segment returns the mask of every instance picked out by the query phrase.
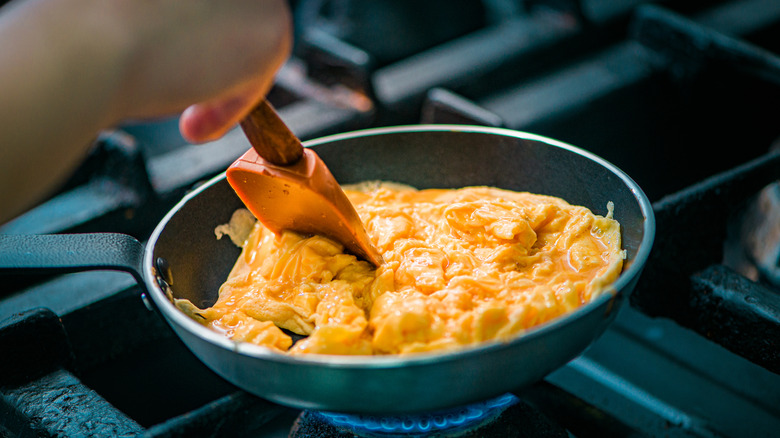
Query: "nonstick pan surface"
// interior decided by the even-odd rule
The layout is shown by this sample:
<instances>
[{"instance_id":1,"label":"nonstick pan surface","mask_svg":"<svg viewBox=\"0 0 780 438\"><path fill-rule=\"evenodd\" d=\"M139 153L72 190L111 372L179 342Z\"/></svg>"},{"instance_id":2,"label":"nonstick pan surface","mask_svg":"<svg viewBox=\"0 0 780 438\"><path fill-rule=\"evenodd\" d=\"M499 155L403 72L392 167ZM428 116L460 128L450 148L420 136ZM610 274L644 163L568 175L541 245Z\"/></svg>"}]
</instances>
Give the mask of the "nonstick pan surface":
<instances>
[{"instance_id":1,"label":"nonstick pan surface","mask_svg":"<svg viewBox=\"0 0 780 438\"><path fill-rule=\"evenodd\" d=\"M187 317L172 304L168 296L185 298L201 308L211 305L240 252L226 237L218 241L213 229L226 222L242 204L221 174L185 197L160 223L148 241L143 258L142 273L150 298L184 343L210 368L237 386L266 399L297 408L356 413L404 413L434 410L487 399L535 382L577 356L602 333L637 282L650 251L655 232L652 206L640 188L623 172L601 158L572 146L539 136L504 129L448 125L417 125L405 127L381 128L336 135L304 143L318 153L341 185L368 180L385 180L408 184L420 188L454 188L479 184L560 197L573 204L588 206L596 214L606 215L608 202L614 202L614 217L621 223L623 247L627 253L623 272L613 286L614 290L568 315L531 330L509 342L492 342L455 352L399 356L286 356L254 345L234 342Z\"/></svg>"}]
</instances>

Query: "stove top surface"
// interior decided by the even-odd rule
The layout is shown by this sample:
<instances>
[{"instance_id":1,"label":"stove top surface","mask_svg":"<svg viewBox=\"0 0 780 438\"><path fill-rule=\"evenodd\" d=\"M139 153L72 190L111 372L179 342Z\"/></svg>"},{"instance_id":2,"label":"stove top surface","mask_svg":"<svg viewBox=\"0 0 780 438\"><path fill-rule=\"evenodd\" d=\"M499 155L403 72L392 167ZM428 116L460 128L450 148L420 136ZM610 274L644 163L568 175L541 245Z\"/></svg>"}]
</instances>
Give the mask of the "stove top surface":
<instances>
[{"instance_id":1,"label":"stove top surface","mask_svg":"<svg viewBox=\"0 0 780 438\"><path fill-rule=\"evenodd\" d=\"M773 0L673 2L512 0L463 1L456 9L447 2L373 2L301 0L291 2L297 19L295 54L281 71L269 98L291 129L303 140L355 129L401 124L458 123L498 126L537 133L577 145L607 159L632 176L652 200L657 221L656 244L638 286L613 323L585 353L532 386L511 392L493 420L458 429L459 413L411 424L404 419L349 419L335 413L323 427L323 414L280 406L245 393L212 373L187 350L157 313L148 310L130 274L100 271L61 275L3 275L0 290L0 350L13 359L0 362L0 436L307 436L398 435L392 424L417 435L431 435L433 424L446 424L438 436L658 436L713 437L774 436L780 427L780 294L773 279L777 246L733 245L751 227L761 224L761 241L772 241L772 226L753 213L772 203L761 198L780 177L780 135L773 106L780 98L780 3ZM189 190L222 171L249 147L240 130L201 147L184 144L173 120L128 124L100 136L91 155L58 194L32 211L0 227L0 235L107 231L131 234L143 242L163 215ZM378 31L398 28L399 38L377 38ZM356 422L369 430L354 431Z\"/></svg>"}]
</instances>

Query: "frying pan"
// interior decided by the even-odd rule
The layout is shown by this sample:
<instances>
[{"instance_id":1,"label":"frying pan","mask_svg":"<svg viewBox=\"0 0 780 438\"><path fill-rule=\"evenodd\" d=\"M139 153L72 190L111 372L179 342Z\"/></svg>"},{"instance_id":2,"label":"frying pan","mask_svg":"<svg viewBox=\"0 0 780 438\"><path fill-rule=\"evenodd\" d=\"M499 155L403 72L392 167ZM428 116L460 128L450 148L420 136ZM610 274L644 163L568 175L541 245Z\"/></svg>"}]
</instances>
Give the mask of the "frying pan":
<instances>
[{"instance_id":1,"label":"frying pan","mask_svg":"<svg viewBox=\"0 0 780 438\"><path fill-rule=\"evenodd\" d=\"M43 236L6 236L1 242L0 269L18 272L23 269L120 269L132 272L145 288L148 296L186 346L211 369L240 388L274 402L296 408L356 413L407 413L436 410L487 399L532 383L579 355L604 331L636 284L651 249L655 228L652 206L638 185L618 168L591 153L548 138L506 129L450 125L419 125L357 131L309 141L304 144L315 149L341 184L372 180L389 180L421 188L454 188L473 185L486 185L561 197L574 204L588 206L594 213L605 215L608 201L614 202L614 216L621 224L622 240L627 256L622 273L607 293L567 315L537 327L512 340L490 342L453 352L398 356L351 357L319 355L296 357L275 353L263 347L232 341L187 317L174 306L169 297L185 298L201 308L211 305L240 252L228 239L216 240L214 228L228 221L233 211L244 206L221 174L184 197L160 222L144 247L132 237L114 234ZM51 239L72 239L67 243L51 243ZM43 254L34 254L42 245L48 248Z\"/></svg>"}]
</instances>

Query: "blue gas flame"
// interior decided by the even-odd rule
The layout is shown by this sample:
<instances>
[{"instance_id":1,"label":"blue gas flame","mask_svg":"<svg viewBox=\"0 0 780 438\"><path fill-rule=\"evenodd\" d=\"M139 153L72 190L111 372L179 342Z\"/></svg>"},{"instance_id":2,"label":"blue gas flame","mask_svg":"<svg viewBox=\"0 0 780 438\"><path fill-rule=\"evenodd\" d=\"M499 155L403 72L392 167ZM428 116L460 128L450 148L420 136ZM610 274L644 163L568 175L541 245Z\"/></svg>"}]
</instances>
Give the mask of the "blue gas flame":
<instances>
[{"instance_id":1,"label":"blue gas flame","mask_svg":"<svg viewBox=\"0 0 780 438\"><path fill-rule=\"evenodd\" d=\"M511 394L506 394L496 398L456 408L420 414L380 416L374 415L346 414L326 412L317 412L325 421L335 426L347 429L359 435L376 436L376 437L406 435L411 436L463 429L473 428L488 420L496 417L508 407L518 402L518 398Z\"/></svg>"}]
</instances>

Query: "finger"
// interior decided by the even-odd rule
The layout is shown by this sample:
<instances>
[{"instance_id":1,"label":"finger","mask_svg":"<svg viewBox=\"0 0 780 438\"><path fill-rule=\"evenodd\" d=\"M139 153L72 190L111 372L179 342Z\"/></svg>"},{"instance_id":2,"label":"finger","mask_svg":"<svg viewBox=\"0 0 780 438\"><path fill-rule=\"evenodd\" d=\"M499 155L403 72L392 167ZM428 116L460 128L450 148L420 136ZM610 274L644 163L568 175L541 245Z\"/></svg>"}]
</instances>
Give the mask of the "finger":
<instances>
[{"instance_id":1,"label":"finger","mask_svg":"<svg viewBox=\"0 0 780 438\"><path fill-rule=\"evenodd\" d=\"M241 96L219 101L195 104L184 110L179 121L179 128L182 135L186 140L192 143L202 143L220 138L239 121L242 115L251 104L246 97Z\"/></svg>"},{"instance_id":2,"label":"finger","mask_svg":"<svg viewBox=\"0 0 780 438\"><path fill-rule=\"evenodd\" d=\"M255 81L238 87L223 97L192 105L185 110L180 117L179 126L182 136L187 140L194 143L200 143L214 140L221 137L243 119L266 94L271 88L273 81L273 77L269 75L260 79L259 83Z\"/></svg>"}]
</instances>

